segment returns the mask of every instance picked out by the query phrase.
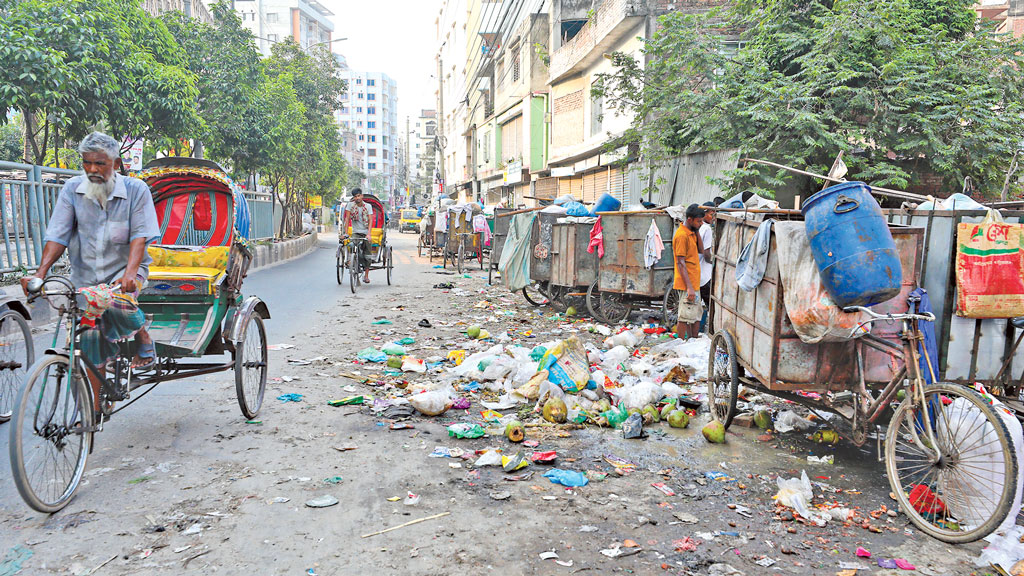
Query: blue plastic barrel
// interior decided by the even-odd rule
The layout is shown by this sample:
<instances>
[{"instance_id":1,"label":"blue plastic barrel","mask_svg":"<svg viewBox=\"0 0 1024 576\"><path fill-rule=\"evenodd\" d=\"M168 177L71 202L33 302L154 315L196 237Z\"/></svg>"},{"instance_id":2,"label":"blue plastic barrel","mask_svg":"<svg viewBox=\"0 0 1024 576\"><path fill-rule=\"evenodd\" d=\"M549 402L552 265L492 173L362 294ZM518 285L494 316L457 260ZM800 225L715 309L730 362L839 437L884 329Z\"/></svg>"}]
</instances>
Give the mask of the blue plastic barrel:
<instances>
[{"instance_id":1,"label":"blue plastic barrel","mask_svg":"<svg viewBox=\"0 0 1024 576\"><path fill-rule=\"evenodd\" d=\"M621 201L620 201L607 193L603 193L598 199L591 212L594 216L599 212L613 212L618 211L621 207Z\"/></svg>"},{"instance_id":2,"label":"blue plastic barrel","mask_svg":"<svg viewBox=\"0 0 1024 576\"><path fill-rule=\"evenodd\" d=\"M807 236L825 288L838 306L870 306L893 298L901 291L902 271L899 255L887 222L878 203L871 194L868 186L859 182L851 182L830 187L810 197L802 208Z\"/></svg>"}]
</instances>

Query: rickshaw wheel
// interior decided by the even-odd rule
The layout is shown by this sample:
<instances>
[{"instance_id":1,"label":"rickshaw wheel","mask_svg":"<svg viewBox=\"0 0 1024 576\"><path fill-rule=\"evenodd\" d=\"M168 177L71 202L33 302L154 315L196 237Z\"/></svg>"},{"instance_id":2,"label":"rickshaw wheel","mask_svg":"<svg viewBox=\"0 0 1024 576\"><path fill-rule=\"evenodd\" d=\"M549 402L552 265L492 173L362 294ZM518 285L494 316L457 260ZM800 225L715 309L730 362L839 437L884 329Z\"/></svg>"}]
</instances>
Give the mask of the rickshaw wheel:
<instances>
[{"instance_id":1,"label":"rickshaw wheel","mask_svg":"<svg viewBox=\"0 0 1024 576\"><path fill-rule=\"evenodd\" d=\"M603 292L600 295L600 310L607 323L612 324L617 324L627 319L632 310L632 306L622 295Z\"/></svg>"},{"instance_id":2,"label":"rickshaw wheel","mask_svg":"<svg viewBox=\"0 0 1024 576\"><path fill-rule=\"evenodd\" d=\"M350 250L348 267L349 271L350 289L353 294L355 294L357 286L360 284L359 271L360 266L359 257L360 250L357 245Z\"/></svg>"},{"instance_id":3,"label":"rickshaw wheel","mask_svg":"<svg viewBox=\"0 0 1024 576\"><path fill-rule=\"evenodd\" d=\"M391 281L393 265L393 255L392 248L389 246L386 253L386 272L387 284L391 286Z\"/></svg>"},{"instance_id":4,"label":"rickshaw wheel","mask_svg":"<svg viewBox=\"0 0 1024 576\"><path fill-rule=\"evenodd\" d=\"M1006 425L996 410L978 392L959 385L938 383L925 387L923 405L910 394L896 409L886 433L885 456L887 477L901 509L920 530L939 540L951 543L972 542L984 537L998 528L1010 512L1017 488L1019 464ZM923 426L923 407L927 405L940 457L933 463L932 446Z\"/></svg>"},{"instance_id":5,"label":"rickshaw wheel","mask_svg":"<svg viewBox=\"0 0 1024 576\"><path fill-rule=\"evenodd\" d=\"M545 296L536 283L532 283L522 289L523 296L531 305L538 307L548 303L548 298Z\"/></svg>"},{"instance_id":6,"label":"rickshaw wheel","mask_svg":"<svg viewBox=\"0 0 1024 576\"><path fill-rule=\"evenodd\" d=\"M93 396L85 378L72 378L70 361L64 355L45 355L32 366L17 399L10 430L9 451L13 481L19 493L28 506L39 512L52 513L64 508L74 495L82 478L93 441Z\"/></svg>"},{"instance_id":7,"label":"rickshaw wheel","mask_svg":"<svg viewBox=\"0 0 1024 576\"><path fill-rule=\"evenodd\" d=\"M661 325L670 330L674 329L679 319L679 291L674 288L669 283L668 290L665 290L665 296L661 302Z\"/></svg>"},{"instance_id":8,"label":"rickshaw wheel","mask_svg":"<svg viewBox=\"0 0 1024 576\"><path fill-rule=\"evenodd\" d=\"M423 247L423 238L421 235L417 241L418 257L422 257Z\"/></svg>"},{"instance_id":9,"label":"rickshaw wheel","mask_svg":"<svg viewBox=\"0 0 1024 576\"><path fill-rule=\"evenodd\" d=\"M723 330L715 334L712 340L710 351L708 373L708 404L713 416L722 423L725 428L729 427L735 415L739 384L739 366L733 338L729 333Z\"/></svg>"},{"instance_id":10,"label":"rickshaw wheel","mask_svg":"<svg viewBox=\"0 0 1024 576\"><path fill-rule=\"evenodd\" d=\"M336 270L336 275L338 286L342 285L343 281L343 277L345 261L345 251L343 246L339 246L336 256L337 265Z\"/></svg>"},{"instance_id":11,"label":"rickshaw wheel","mask_svg":"<svg viewBox=\"0 0 1024 576\"><path fill-rule=\"evenodd\" d=\"M243 416L249 419L255 418L261 408L266 388L268 363L268 354L264 324L262 318L255 313L248 319L243 342L236 345L234 363L234 367L236 386L236 397Z\"/></svg>"},{"instance_id":12,"label":"rickshaw wheel","mask_svg":"<svg viewBox=\"0 0 1024 576\"><path fill-rule=\"evenodd\" d=\"M29 325L18 311L8 309L0 313L0 423L8 421L13 414L16 398L28 369L34 364L34 345Z\"/></svg>"}]
</instances>

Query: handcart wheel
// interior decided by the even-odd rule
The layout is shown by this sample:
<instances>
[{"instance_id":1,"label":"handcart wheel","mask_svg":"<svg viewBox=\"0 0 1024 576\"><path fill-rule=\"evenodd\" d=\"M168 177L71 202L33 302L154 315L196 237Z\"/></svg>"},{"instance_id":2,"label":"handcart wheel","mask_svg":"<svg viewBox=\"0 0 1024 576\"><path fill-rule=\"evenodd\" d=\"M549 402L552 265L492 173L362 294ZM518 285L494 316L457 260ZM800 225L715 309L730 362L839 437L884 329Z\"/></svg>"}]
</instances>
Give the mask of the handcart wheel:
<instances>
[{"instance_id":1,"label":"handcart wheel","mask_svg":"<svg viewBox=\"0 0 1024 576\"><path fill-rule=\"evenodd\" d=\"M488 285L493 285L493 276L494 271L493 264L488 267Z\"/></svg>"},{"instance_id":2,"label":"handcart wheel","mask_svg":"<svg viewBox=\"0 0 1024 576\"><path fill-rule=\"evenodd\" d=\"M12 418L9 449L13 481L24 501L34 510L45 513L52 513L64 508L74 495L82 478L92 443L93 411L86 408L93 404L92 391L83 377L72 381L68 357L60 355L46 355L32 366L17 399Z\"/></svg>"},{"instance_id":3,"label":"handcart wheel","mask_svg":"<svg viewBox=\"0 0 1024 576\"><path fill-rule=\"evenodd\" d=\"M268 352L265 333L265 329L262 318L258 314L254 313L248 318L243 341L236 344L235 349L234 367L236 386L236 397L243 416L248 419L252 419L256 417L261 407L264 397L267 382Z\"/></svg>"},{"instance_id":4,"label":"handcart wheel","mask_svg":"<svg viewBox=\"0 0 1024 576\"><path fill-rule=\"evenodd\" d=\"M729 333L723 330L715 334L711 343L708 373L708 404L713 416L722 423L725 428L729 427L736 413L736 407L739 384L739 366L733 338Z\"/></svg>"},{"instance_id":5,"label":"handcart wheel","mask_svg":"<svg viewBox=\"0 0 1024 576\"><path fill-rule=\"evenodd\" d=\"M908 389L908 396L897 408L888 427L885 443L886 469L892 491L896 496L900 508L920 530L937 539L951 543L972 542L990 534L1006 519L1016 494L1019 463L1006 425L996 409L974 390L953 384L939 383L925 387L924 407ZM938 455L925 426L925 405L933 429Z\"/></svg>"},{"instance_id":6,"label":"handcart wheel","mask_svg":"<svg viewBox=\"0 0 1024 576\"><path fill-rule=\"evenodd\" d=\"M601 313L600 306L600 293L597 287L597 280L588 287L585 300L587 308L591 316L596 320L607 323L607 321Z\"/></svg>"},{"instance_id":7,"label":"handcart wheel","mask_svg":"<svg viewBox=\"0 0 1024 576\"><path fill-rule=\"evenodd\" d=\"M600 310L607 323L612 324L617 324L627 319L633 308L623 295L606 292L600 292Z\"/></svg>"},{"instance_id":8,"label":"handcart wheel","mask_svg":"<svg viewBox=\"0 0 1024 576\"><path fill-rule=\"evenodd\" d=\"M391 286L391 281L393 265L393 255L392 248L389 246L386 253L386 272L387 284Z\"/></svg>"},{"instance_id":9,"label":"handcart wheel","mask_svg":"<svg viewBox=\"0 0 1024 576\"><path fill-rule=\"evenodd\" d=\"M465 257L465 248L464 244L460 244L458 251L457 262L457 270L459 274L464 273Z\"/></svg>"},{"instance_id":10,"label":"handcart wheel","mask_svg":"<svg viewBox=\"0 0 1024 576\"><path fill-rule=\"evenodd\" d=\"M663 299L662 324L666 329L671 330L676 326L678 318L679 296L679 292L670 284Z\"/></svg>"},{"instance_id":11,"label":"handcart wheel","mask_svg":"<svg viewBox=\"0 0 1024 576\"><path fill-rule=\"evenodd\" d=\"M557 286L549 286L547 291L549 298L549 306L557 312L562 313L566 311L568 307L566 303L565 299L569 291L568 288Z\"/></svg>"},{"instance_id":12,"label":"handcart wheel","mask_svg":"<svg viewBox=\"0 0 1024 576\"><path fill-rule=\"evenodd\" d=\"M14 310L9 309L0 313L0 423L8 421L13 414L16 398L23 381L25 375L34 362L34 347L30 327L20 313Z\"/></svg>"},{"instance_id":13,"label":"handcart wheel","mask_svg":"<svg viewBox=\"0 0 1024 576\"><path fill-rule=\"evenodd\" d=\"M522 292L525 299L532 305L538 307L548 303L548 298L543 293L537 283L532 283L523 288Z\"/></svg>"}]
</instances>

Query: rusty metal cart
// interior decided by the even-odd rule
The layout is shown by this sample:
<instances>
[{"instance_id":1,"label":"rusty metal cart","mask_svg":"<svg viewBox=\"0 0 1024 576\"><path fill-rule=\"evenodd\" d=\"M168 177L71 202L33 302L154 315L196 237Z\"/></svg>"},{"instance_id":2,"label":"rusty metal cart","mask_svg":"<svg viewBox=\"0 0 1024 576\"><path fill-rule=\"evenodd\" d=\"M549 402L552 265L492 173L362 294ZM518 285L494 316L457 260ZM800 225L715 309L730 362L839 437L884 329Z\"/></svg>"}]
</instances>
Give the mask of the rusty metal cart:
<instances>
[{"instance_id":1,"label":"rusty metal cart","mask_svg":"<svg viewBox=\"0 0 1024 576\"><path fill-rule=\"evenodd\" d=\"M919 322L936 320L933 314L917 311L917 301L911 295L921 276L921 260L924 232L921 228L891 227L903 271L901 294L870 309L856 308L869 318L857 328L870 327L869 332L856 339L810 344L799 339L786 308L774 230L764 278L752 293L739 289L734 279L740 251L754 237L759 223L719 213L717 219L710 322L714 329L709 357L708 403L714 417L728 427L735 414L740 385L838 416L831 421L848 425L849 437L859 447L876 435L880 462L884 460L889 483L901 510L922 531L945 542L970 542L986 536L1002 523L1012 507L1018 479L1018 464L1004 416L978 392L958 384L940 383L926 385L917 345L922 339ZM770 215L778 220L800 218L797 211L783 211ZM884 434L879 426L889 421Z\"/></svg>"},{"instance_id":2,"label":"rusty metal cart","mask_svg":"<svg viewBox=\"0 0 1024 576\"><path fill-rule=\"evenodd\" d=\"M489 257L488 278L488 283L493 285L494 281L494 275L498 268L504 244L508 234L510 219L504 215L514 211L514 209L508 208L495 208L493 219L493 227Z\"/></svg>"},{"instance_id":3,"label":"rusty metal cart","mask_svg":"<svg viewBox=\"0 0 1024 576\"><path fill-rule=\"evenodd\" d=\"M597 279L598 259L596 251L592 253L588 252L591 230L594 224L587 222L556 222L552 227L552 242L550 254L550 274L547 290L552 308L561 311L566 310L575 299L585 298L587 290Z\"/></svg>"},{"instance_id":4,"label":"rusty metal cart","mask_svg":"<svg viewBox=\"0 0 1024 576\"><path fill-rule=\"evenodd\" d=\"M535 306L542 306L550 303L551 297L548 290L552 272L551 250L552 246L552 230L558 218L563 217L564 214L539 211L533 225L531 239L531 245L529 273L531 284L523 289L524 298L531 304Z\"/></svg>"},{"instance_id":5,"label":"rusty metal cart","mask_svg":"<svg viewBox=\"0 0 1024 576\"><path fill-rule=\"evenodd\" d=\"M635 307L651 307L660 308L663 322L674 324L674 315L678 306L677 296L673 289L674 271L671 243L675 227L673 220L666 212L658 210L601 213L604 243L604 256L599 261L597 278L588 288L586 302L591 315L608 323L615 324L626 320ZM648 268L645 264L644 253L645 241L653 220L665 245L658 261Z\"/></svg>"},{"instance_id":6,"label":"rusty metal cart","mask_svg":"<svg viewBox=\"0 0 1024 576\"><path fill-rule=\"evenodd\" d=\"M471 258L478 259L481 271L483 267L483 259L482 234L474 231L472 209L467 206L453 206L448 208L448 223L443 252L443 265L446 269L448 263L452 263L459 273L463 273L467 261Z\"/></svg>"}]
</instances>

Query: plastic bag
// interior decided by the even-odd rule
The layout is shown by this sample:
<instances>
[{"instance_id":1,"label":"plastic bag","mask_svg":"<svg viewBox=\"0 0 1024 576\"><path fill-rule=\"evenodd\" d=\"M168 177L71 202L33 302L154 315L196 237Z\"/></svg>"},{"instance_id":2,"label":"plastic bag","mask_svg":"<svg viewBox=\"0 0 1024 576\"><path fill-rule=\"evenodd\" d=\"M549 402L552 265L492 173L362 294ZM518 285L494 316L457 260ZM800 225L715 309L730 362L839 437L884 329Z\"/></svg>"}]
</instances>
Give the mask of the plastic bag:
<instances>
[{"instance_id":1,"label":"plastic bag","mask_svg":"<svg viewBox=\"0 0 1024 576\"><path fill-rule=\"evenodd\" d=\"M516 389L515 388L515 393L529 400L537 400L540 394L541 383L547 381L548 377L548 371L544 370L538 372L525 384Z\"/></svg>"},{"instance_id":2,"label":"plastic bag","mask_svg":"<svg viewBox=\"0 0 1024 576\"><path fill-rule=\"evenodd\" d=\"M991 565L995 565L1001 568L1008 574L1012 573L1011 569L1018 560L1024 558L1024 544L1019 541L1024 535L1024 527L1014 526L1003 535L993 537L990 544L983 550L979 558L975 559L974 564L979 567L987 567Z\"/></svg>"},{"instance_id":3,"label":"plastic bag","mask_svg":"<svg viewBox=\"0 0 1024 576\"><path fill-rule=\"evenodd\" d=\"M581 203L577 201L572 201L574 202L569 202L563 205L566 209L566 214L569 216L591 216L590 211Z\"/></svg>"},{"instance_id":4,"label":"plastic bag","mask_svg":"<svg viewBox=\"0 0 1024 576\"><path fill-rule=\"evenodd\" d=\"M368 362L373 362L378 363L387 361L387 355L383 352L379 351L372 347L368 347L360 351L357 356L361 360Z\"/></svg>"},{"instance_id":5,"label":"plastic bag","mask_svg":"<svg viewBox=\"0 0 1024 576\"><path fill-rule=\"evenodd\" d=\"M957 227L956 277L957 285L957 298L956 313L960 316L971 318L1010 318L1024 315L1024 262L1021 245L1022 225L997 221L998 212L991 211L982 223L974 224L961 223Z\"/></svg>"},{"instance_id":6,"label":"plastic bag","mask_svg":"<svg viewBox=\"0 0 1024 576\"><path fill-rule=\"evenodd\" d=\"M606 419L610 427L617 428L629 417L629 412L625 407L621 405L605 412L601 413L601 417Z\"/></svg>"},{"instance_id":7,"label":"plastic bag","mask_svg":"<svg viewBox=\"0 0 1024 576\"><path fill-rule=\"evenodd\" d=\"M624 406L627 410L636 409L641 409L648 405L655 404L665 396L665 393L661 386L649 381L643 381L633 386L623 389L611 393L619 398L619 407Z\"/></svg>"},{"instance_id":8,"label":"plastic bag","mask_svg":"<svg viewBox=\"0 0 1024 576\"><path fill-rule=\"evenodd\" d=\"M487 450L480 456L474 464L475 467L494 466L502 466L502 454L496 450Z\"/></svg>"},{"instance_id":9,"label":"plastic bag","mask_svg":"<svg viewBox=\"0 0 1024 576\"><path fill-rule=\"evenodd\" d=\"M622 345L618 345L605 352L601 361L601 365L606 367L613 368L618 366L630 357L630 353L626 347Z\"/></svg>"},{"instance_id":10,"label":"plastic bag","mask_svg":"<svg viewBox=\"0 0 1024 576\"><path fill-rule=\"evenodd\" d=\"M426 368L425 364L422 359L418 359L406 356L403 360L401 368L403 372L426 373Z\"/></svg>"},{"instance_id":11,"label":"plastic bag","mask_svg":"<svg viewBox=\"0 0 1024 576\"><path fill-rule=\"evenodd\" d=\"M448 436L460 439L474 439L479 438L485 435L485 430L478 424L458 423L447 427Z\"/></svg>"},{"instance_id":12,"label":"plastic bag","mask_svg":"<svg viewBox=\"0 0 1024 576\"><path fill-rule=\"evenodd\" d=\"M403 356L407 353L405 347L399 344L395 343L388 343L381 348L382 352L388 355L399 356Z\"/></svg>"},{"instance_id":13,"label":"plastic bag","mask_svg":"<svg viewBox=\"0 0 1024 576\"><path fill-rule=\"evenodd\" d=\"M642 329L635 329L631 331L627 330L614 335L604 340L603 344L608 348L611 348L617 346L624 346L628 348L631 348L637 345L642 339L644 335Z\"/></svg>"},{"instance_id":14,"label":"plastic bag","mask_svg":"<svg viewBox=\"0 0 1024 576\"><path fill-rule=\"evenodd\" d=\"M802 431L808 430L816 426L813 422L801 417L789 409L778 414L774 422L774 427L777 432L782 433L786 433L798 429Z\"/></svg>"},{"instance_id":15,"label":"plastic bag","mask_svg":"<svg viewBox=\"0 0 1024 576\"><path fill-rule=\"evenodd\" d=\"M579 487L586 486L589 481L584 474L576 471L566 470L554 468L542 475L553 483L568 487Z\"/></svg>"},{"instance_id":16,"label":"plastic bag","mask_svg":"<svg viewBox=\"0 0 1024 576\"><path fill-rule=\"evenodd\" d=\"M409 403L418 411L429 416L436 416L442 414L448 410L453 403L450 389L441 389L412 395L408 399Z\"/></svg>"},{"instance_id":17,"label":"plastic bag","mask_svg":"<svg viewBox=\"0 0 1024 576\"><path fill-rule=\"evenodd\" d=\"M586 352L577 336L572 336L553 348L548 350L540 363L541 368L549 370L549 380L557 384L565 391L575 393L585 389L590 379L590 375Z\"/></svg>"},{"instance_id":18,"label":"plastic bag","mask_svg":"<svg viewBox=\"0 0 1024 576\"><path fill-rule=\"evenodd\" d=\"M800 516L806 519L810 519L811 513L808 506L813 497L813 490L806 471L802 471L801 478L784 479L780 477L776 480L779 490L773 499L785 506L793 508Z\"/></svg>"}]
</instances>

